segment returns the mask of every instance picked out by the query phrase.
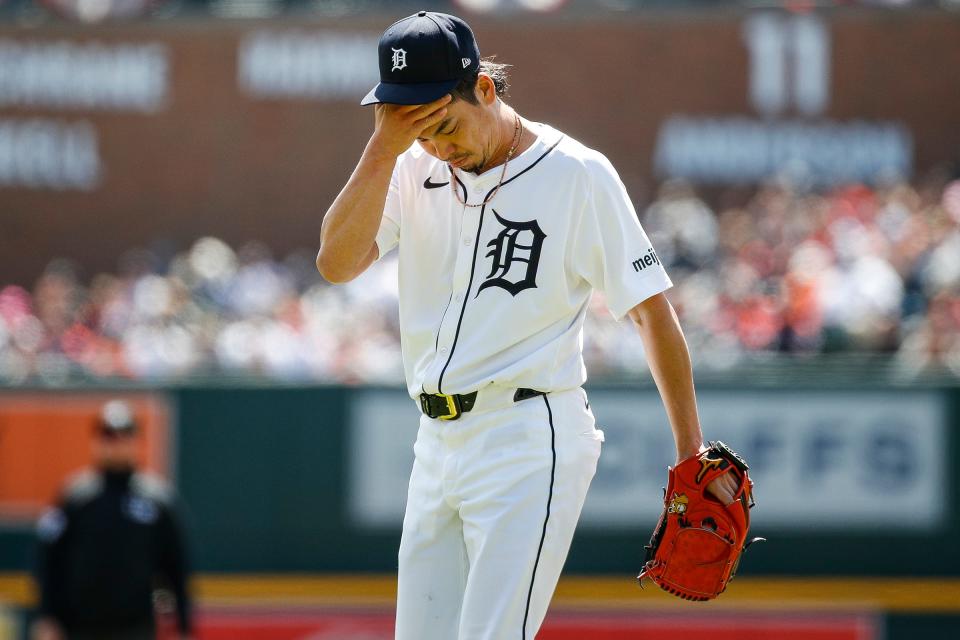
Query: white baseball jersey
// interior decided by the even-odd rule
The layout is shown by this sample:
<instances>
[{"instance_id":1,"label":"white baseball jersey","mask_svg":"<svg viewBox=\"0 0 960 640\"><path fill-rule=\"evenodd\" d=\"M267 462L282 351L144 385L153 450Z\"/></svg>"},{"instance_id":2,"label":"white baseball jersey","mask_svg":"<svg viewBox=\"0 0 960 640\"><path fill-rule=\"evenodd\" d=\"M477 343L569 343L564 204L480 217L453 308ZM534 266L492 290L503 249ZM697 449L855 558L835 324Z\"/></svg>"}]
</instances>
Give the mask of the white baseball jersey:
<instances>
[{"instance_id":1,"label":"white baseball jersey","mask_svg":"<svg viewBox=\"0 0 960 640\"><path fill-rule=\"evenodd\" d=\"M538 141L509 162L504 182L492 200L483 207L465 207L454 197L449 166L425 152L417 143L398 158L387 196L383 218L376 239L381 258L399 244L399 305L402 348L408 391L413 398L422 393L469 393L491 384L551 391L576 388L587 379L582 354L582 326L592 290L603 291L610 312L619 319L637 304L672 285L640 224L627 192L610 162L601 154L546 125L537 125ZM480 175L459 171L454 184L467 203L480 203L497 185L503 168L498 166Z\"/></svg>"}]
</instances>

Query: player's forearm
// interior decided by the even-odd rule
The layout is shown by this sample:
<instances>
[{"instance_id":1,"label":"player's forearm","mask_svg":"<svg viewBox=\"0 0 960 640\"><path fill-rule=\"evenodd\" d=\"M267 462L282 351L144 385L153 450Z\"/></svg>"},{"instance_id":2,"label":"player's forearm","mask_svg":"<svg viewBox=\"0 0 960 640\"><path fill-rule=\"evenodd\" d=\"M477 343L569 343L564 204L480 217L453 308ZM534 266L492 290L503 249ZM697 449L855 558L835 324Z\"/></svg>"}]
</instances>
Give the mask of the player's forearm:
<instances>
[{"instance_id":1,"label":"player's forearm","mask_svg":"<svg viewBox=\"0 0 960 640\"><path fill-rule=\"evenodd\" d=\"M373 247L382 216L391 177L397 157L378 152L374 145L369 144L355 169L344 187L324 216L321 228L321 243L316 262L318 269L324 277L333 282L346 281L357 275L363 262Z\"/></svg>"},{"instance_id":2,"label":"player's forearm","mask_svg":"<svg viewBox=\"0 0 960 640\"><path fill-rule=\"evenodd\" d=\"M702 443L702 435L698 416L690 356L677 316L664 295L660 294L635 307L630 313L641 337L649 365L667 413L676 443L678 461L696 454Z\"/></svg>"}]
</instances>

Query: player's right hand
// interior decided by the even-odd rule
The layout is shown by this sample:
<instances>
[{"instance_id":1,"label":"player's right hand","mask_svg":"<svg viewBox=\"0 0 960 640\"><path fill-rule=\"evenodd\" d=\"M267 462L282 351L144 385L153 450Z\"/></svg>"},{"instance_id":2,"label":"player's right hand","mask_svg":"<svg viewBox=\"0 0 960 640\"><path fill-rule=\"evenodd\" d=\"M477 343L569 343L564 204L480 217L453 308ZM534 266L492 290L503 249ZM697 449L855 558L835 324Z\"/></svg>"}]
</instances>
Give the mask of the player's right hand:
<instances>
[{"instance_id":1,"label":"player's right hand","mask_svg":"<svg viewBox=\"0 0 960 640\"><path fill-rule=\"evenodd\" d=\"M712 495L725 505L729 505L735 500L736 494L739 489L739 482L730 474L725 474L717 478L707 485L706 491Z\"/></svg>"},{"instance_id":2,"label":"player's right hand","mask_svg":"<svg viewBox=\"0 0 960 640\"><path fill-rule=\"evenodd\" d=\"M448 94L435 101L422 105L375 104L375 128L371 142L377 150L395 157L406 151L423 132L439 123L447 113L446 105L451 101L452 97Z\"/></svg>"}]
</instances>

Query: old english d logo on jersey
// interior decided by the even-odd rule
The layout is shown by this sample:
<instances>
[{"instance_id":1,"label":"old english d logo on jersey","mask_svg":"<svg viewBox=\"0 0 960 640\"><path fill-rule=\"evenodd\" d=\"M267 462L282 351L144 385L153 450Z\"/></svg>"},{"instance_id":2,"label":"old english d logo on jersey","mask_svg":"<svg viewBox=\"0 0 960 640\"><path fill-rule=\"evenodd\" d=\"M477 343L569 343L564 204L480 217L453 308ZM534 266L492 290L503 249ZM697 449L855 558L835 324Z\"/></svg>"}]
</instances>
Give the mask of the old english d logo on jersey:
<instances>
[{"instance_id":1,"label":"old english d logo on jersey","mask_svg":"<svg viewBox=\"0 0 960 640\"><path fill-rule=\"evenodd\" d=\"M486 279L478 288L477 295L487 287L501 287L515 296L525 289L537 287L536 278L543 242L546 237L535 219L525 222L517 222L505 219L493 209L494 216L504 227L496 237L487 244L490 250L485 256L492 259L491 269Z\"/></svg>"}]
</instances>

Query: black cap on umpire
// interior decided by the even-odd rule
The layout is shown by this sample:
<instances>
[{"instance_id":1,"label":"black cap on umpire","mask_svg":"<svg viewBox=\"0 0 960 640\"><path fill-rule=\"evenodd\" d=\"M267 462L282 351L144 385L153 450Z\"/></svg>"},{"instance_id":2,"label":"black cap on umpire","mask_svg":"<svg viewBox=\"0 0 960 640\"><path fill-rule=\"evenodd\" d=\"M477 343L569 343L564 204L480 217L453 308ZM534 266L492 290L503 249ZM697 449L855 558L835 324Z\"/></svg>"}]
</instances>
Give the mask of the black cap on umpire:
<instances>
[{"instance_id":1,"label":"black cap on umpire","mask_svg":"<svg viewBox=\"0 0 960 640\"><path fill-rule=\"evenodd\" d=\"M377 48L381 82L361 101L362 105L381 103L408 105L426 104L442 97L455 88L463 78L479 71L480 53L473 32L462 19L448 14L421 11L390 25L382 35Z\"/></svg>"}]
</instances>

